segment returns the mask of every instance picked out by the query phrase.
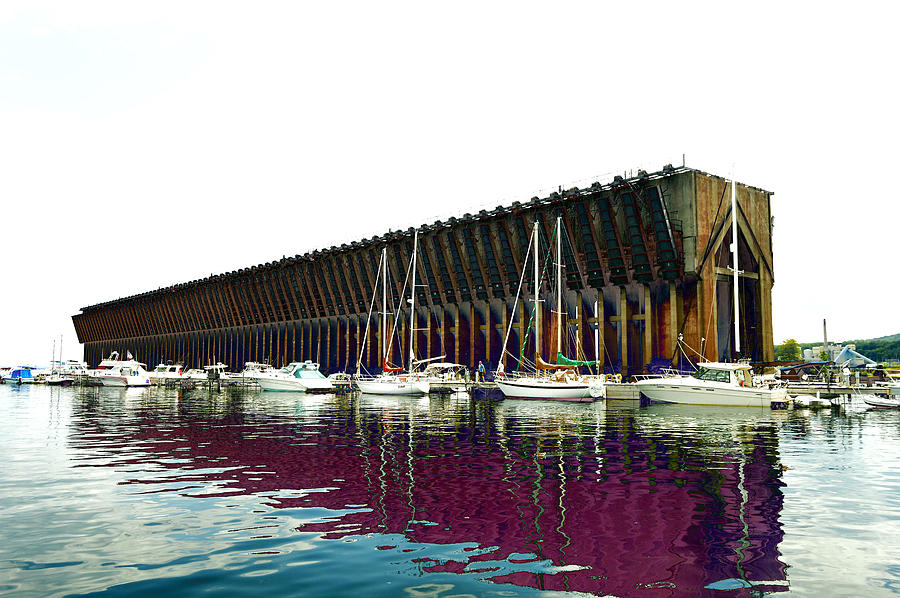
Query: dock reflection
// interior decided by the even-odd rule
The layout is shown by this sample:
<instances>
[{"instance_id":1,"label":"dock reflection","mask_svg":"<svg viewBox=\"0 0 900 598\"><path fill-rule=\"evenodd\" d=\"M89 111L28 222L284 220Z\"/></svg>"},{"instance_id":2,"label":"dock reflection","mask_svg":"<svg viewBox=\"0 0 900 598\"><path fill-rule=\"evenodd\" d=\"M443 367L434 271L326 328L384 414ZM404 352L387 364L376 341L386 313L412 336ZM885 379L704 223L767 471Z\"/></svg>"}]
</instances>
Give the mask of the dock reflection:
<instances>
[{"instance_id":1,"label":"dock reflection","mask_svg":"<svg viewBox=\"0 0 900 598\"><path fill-rule=\"evenodd\" d=\"M775 421L768 415L731 410L721 416L626 409L598 404L560 404L520 401L481 403L459 396L438 398L305 396L288 394L155 396L151 393L137 398L89 395L76 402L70 444L89 466L151 463L168 475L135 475L124 483L137 486L183 483L182 495L199 498L254 494L273 509L322 508L341 513L300 528L330 540L366 534L399 534L409 543L471 544L474 548L447 560L419 562L423 571L475 573L491 581L551 590L567 590L616 595L670 595L687 591L702 595L718 593L704 586L723 580L746 580L769 592L787 590L785 566L780 560L782 487Z\"/></svg>"}]
</instances>

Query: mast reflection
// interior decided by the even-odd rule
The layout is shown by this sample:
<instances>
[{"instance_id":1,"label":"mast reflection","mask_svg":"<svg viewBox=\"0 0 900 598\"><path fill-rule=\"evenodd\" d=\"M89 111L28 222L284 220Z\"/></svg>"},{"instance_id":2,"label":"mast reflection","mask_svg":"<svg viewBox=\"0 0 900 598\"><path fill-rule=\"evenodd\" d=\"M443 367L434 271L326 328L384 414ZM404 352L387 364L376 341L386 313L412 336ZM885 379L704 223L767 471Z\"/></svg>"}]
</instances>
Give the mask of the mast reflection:
<instances>
[{"instance_id":1,"label":"mast reflection","mask_svg":"<svg viewBox=\"0 0 900 598\"><path fill-rule=\"evenodd\" d=\"M273 508L326 508L340 513L301 528L333 540L361 534L400 534L410 543L473 544L478 547L451 560L421 562L424 571L472 573L494 581L550 590L569 590L618 595L668 595L689 590L702 595L717 593L703 587L721 580L748 580L770 592L787 590L785 567L777 549L783 535L779 519L783 499L775 423L766 417L734 420L732 425L693 425L600 405L546 405L530 402L477 403L463 398L285 397L215 398L206 397L140 401L114 416L104 416L104 403L86 399L77 403L71 444L85 465L150 464L167 475L138 475L122 483L153 489L153 485L183 483L180 493L192 497L255 495Z\"/></svg>"}]
</instances>

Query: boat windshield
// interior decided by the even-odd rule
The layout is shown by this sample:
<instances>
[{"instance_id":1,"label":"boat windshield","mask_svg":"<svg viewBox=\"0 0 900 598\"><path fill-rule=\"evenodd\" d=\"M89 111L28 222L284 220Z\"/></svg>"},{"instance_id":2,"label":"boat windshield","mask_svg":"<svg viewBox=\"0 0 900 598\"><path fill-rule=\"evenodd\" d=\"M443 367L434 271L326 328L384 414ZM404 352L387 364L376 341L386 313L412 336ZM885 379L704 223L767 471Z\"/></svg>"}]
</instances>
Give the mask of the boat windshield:
<instances>
[{"instance_id":1,"label":"boat windshield","mask_svg":"<svg viewBox=\"0 0 900 598\"><path fill-rule=\"evenodd\" d=\"M324 379L325 377L319 370L311 369L299 369L295 374L296 378L315 379Z\"/></svg>"},{"instance_id":2,"label":"boat windshield","mask_svg":"<svg viewBox=\"0 0 900 598\"><path fill-rule=\"evenodd\" d=\"M727 383L731 382L730 373L728 370L721 370L701 367L694 375L696 379L709 381L722 382Z\"/></svg>"}]
</instances>

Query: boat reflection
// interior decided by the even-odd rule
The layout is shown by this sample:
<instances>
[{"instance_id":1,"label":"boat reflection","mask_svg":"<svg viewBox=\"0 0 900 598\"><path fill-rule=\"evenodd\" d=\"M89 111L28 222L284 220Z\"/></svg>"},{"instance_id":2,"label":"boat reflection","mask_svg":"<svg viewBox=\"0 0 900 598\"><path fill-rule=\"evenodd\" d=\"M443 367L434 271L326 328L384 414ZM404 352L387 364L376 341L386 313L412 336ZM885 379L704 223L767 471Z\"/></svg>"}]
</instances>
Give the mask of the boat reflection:
<instances>
[{"instance_id":1,"label":"boat reflection","mask_svg":"<svg viewBox=\"0 0 900 598\"><path fill-rule=\"evenodd\" d=\"M119 404L128 417L104 417L108 398L85 397L74 407L72 447L92 456L85 461L104 467L145 460L157 468L126 482L137 487L163 484L170 491L193 497L255 495L272 509L325 508L336 514L299 528L329 540L384 533L383 550L397 549L396 536L408 543L467 544L468 549L439 560L419 560L421 571L475 574L492 581L550 590L565 590L616 595L716 594L705 586L732 579L768 592L787 590L786 573L777 548L783 535L779 519L783 498L775 419L761 412L743 414L729 408L713 425L685 411L672 416L646 417L648 413L601 404L536 403L528 401L478 402L461 395L439 397L218 395L198 395ZM190 482L191 490L175 489L177 482Z\"/></svg>"}]
</instances>

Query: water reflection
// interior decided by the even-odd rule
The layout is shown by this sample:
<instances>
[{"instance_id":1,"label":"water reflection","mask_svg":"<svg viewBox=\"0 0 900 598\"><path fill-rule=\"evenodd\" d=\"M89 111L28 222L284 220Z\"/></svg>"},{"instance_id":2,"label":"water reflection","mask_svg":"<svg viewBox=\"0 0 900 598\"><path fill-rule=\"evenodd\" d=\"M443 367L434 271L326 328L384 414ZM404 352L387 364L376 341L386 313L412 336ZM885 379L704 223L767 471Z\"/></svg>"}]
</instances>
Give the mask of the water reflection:
<instances>
[{"instance_id":1,"label":"water reflection","mask_svg":"<svg viewBox=\"0 0 900 598\"><path fill-rule=\"evenodd\" d=\"M770 412L683 408L676 415L657 408L634 411L633 405L561 404L520 401L481 404L461 395L437 398L303 396L291 394L166 394L160 391L110 391L82 390L73 401L68 443L72 460L80 468L114 467L123 473L119 482L134 496L189 500L254 497L271 511L260 511L258 537L274 535L264 517L279 513L315 513L292 528L296 534L337 542L371 537L374 548L428 576L462 573L500 584L544 590L568 590L620 596L640 595L719 594L714 588L751 582L768 593L786 589L786 572L778 551L783 535L779 518L783 500L778 438L779 416Z\"/></svg>"}]
</instances>

